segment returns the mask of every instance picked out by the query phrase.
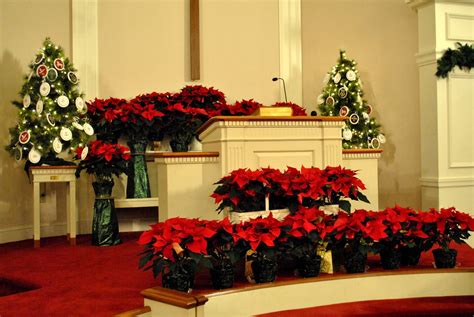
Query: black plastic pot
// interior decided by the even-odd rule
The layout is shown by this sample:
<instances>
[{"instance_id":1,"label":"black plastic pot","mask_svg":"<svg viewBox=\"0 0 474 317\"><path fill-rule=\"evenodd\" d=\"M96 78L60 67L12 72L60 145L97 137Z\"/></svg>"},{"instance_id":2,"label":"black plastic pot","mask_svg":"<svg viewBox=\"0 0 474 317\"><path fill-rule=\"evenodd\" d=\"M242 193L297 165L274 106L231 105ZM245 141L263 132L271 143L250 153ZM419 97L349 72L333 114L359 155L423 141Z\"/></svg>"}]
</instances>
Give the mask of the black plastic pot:
<instances>
[{"instance_id":1,"label":"black plastic pot","mask_svg":"<svg viewBox=\"0 0 474 317\"><path fill-rule=\"evenodd\" d=\"M447 251L443 249L436 249L432 251L434 257L436 268L453 268L456 266L457 250L453 249L448 249Z\"/></svg>"},{"instance_id":2,"label":"black plastic pot","mask_svg":"<svg viewBox=\"0 0 474 317\"><path fill-rule=\"evenodd\" d=\"M399 249L390 248L386 248L380 252L380 256L381 262L383 268L389 270L394 269L398 269L400 268L401 260L401 254Z\"/></svg>"},{"instance_id":3,"label":"black plastic pot","mask_svg":"<svg viewBox=\"0 0 474 317\"><path fill-rule=\"evenodd\" d=\"M256 283L262 283L273 282L276 278L278 266L276 259L273 259L257 257L251 264L254 277Z\"/></svg>"},{"instance_id":4,"label":"black plastic pot","mask_svg":"<svg viewBox=\"0 0 474 317\"><path fill-rule=\"evenodd\" d=\"M344 266L346 270L347 273L364 273L366 268L367 256L367 254L365 254L357 250L353 251L345 251L344 254Z\"/></svg>"},{"instance_id":5,"label":"black plastic pot","mask_svg":"<svg viewBox=\"0 0 474 317\"><path fill-rule=\"evenodd\" d=\"M304 277L315 277L319 275L320 271L321 261L321 257L318 255L316 255L312 257L306 256L308 257L302 257L297 260L297 267L299 275L299 276Z\"/></svg>"},{"instance_id":6,"label":"black plastic pot","mask_svg":"<svg viewBox=\"0 0 474 317\"><path fill-rule=\"evenodd\" d=\"M191 275L184 272L168 272L162 274L162 287L172 289L184 292L187 292L192 288L194 276L189 276Z\"/></svg>"},{"instance_id":7,"label":"black plastic pot","mask_svg":"<svg viewBox=\"0 0 474 317\"><path fill-rule=\"evenodd\" d=\"M420 259L421 253L422 252L420 248L416 247L411 247L413 248L407 247L402 247L400 248L401 258L401 265L404 266L414 266L418 265Z\"/></svg>"},{"instance_id":8,"label":"black plastic pot","mask_svg":"<svg viewBox=\"0 0 474 317\"><path fill-rule=\"evenodd\" d=\"M217 263L214 267L210 269L212 284L214 289L222 289L234 287L233 286L235 274L234 267L230 260L224 260Z\"/></svg>"}]
</instances>

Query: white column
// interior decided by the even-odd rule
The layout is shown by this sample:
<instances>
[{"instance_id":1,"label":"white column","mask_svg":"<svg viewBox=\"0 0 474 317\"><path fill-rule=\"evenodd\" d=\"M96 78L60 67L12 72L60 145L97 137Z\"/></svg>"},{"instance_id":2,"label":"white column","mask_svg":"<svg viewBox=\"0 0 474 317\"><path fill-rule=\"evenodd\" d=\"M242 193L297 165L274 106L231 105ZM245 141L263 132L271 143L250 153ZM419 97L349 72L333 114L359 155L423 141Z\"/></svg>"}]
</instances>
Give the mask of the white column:
<instances>
[{"instance_id":1,"label":"white column","mask_svg":"<svg viewBox=\"0 0 474 317\"><path fill-rule=\"evenodd\" d=\"M302 79L302 55L301 20L301 0L279 0L279 23L280 45L280 77L285 80L287 92L288 100L297 104L303 106ZM283 86L280 90L281 101L285 100Z\"/></svg>"},{"instance_id":2,"label":"white column","mask_svg":"<svg viewBox=\"0 0 474 317\"><path fill-rule=\"evenodd\" d=\"M92 99L98 96L98 33L98 0L72 0L72 58L74 65L78 70L78 77L80 80L80 88L86 95L86 100Z\"/></svg>"},{"instance_id":3,"label":"white column","mask_svg":"<svg viewBox=\"0 0 474 317\"><path fill-rule=\"evenodd\" d=\"M447 48L455 48L455 42L474 43L474 2L465 0L446 0L442 1L426 0L407 0L408 4L418 11L419 48L416 57L419 70L420 89L421 133L421 171L422 209L454 206L461 210L474 212L474 126L474 71L468 72L457 68L451 72L446 79L438 79L435 75L438 60Z\"/></svg>"}]
</instances>

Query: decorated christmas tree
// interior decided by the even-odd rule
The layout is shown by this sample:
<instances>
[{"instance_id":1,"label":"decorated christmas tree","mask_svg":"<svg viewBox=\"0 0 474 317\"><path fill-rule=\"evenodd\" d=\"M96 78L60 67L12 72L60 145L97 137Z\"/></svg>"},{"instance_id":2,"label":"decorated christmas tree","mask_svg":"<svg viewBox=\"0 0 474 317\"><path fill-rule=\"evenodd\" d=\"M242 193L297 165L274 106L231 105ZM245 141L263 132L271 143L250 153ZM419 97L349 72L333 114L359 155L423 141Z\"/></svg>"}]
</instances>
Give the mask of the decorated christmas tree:
<instances>
[{"instance_id":1,"label":"decorated christmas tree","mask_svg":"<svg viewBox=\"0 0 474 317\"><path fill-rule=\"evenodd\" d=\"M85 147L82 153L84 159L87 155L87 149L86 144L89 137L93 135L94 131L86 116L87 107L83 99L83 94L79 92L76 71L69 59L65 57L63 49L55 45L48 37L39 51L29 66L30 72L25 78L20 94L22 100L12 102L19 110L18 125L10 129L11 141L7 149L17 160L26 159L33 164L51 164L56 165L57 155L68 150L73 151L78 147Z\"/></svg>"},{"instance_id":2,"label":"decorated christmas tree","mask_svg":"<svg viewBox=\"0 0 474 317\"><path fill-rule=\"evenodd\" d=\"M325 77L323 82L325 85L317 100L321 116L342 116L347 117L346 124L342 131L344 149L365 148L379 148L381 144L385 143L385 136L380 133L380 127L375 118L371 117L373 109L363 97L362 83L356 68L357 63L353 60L347 59L345 52L341 49L339 61Z\"/></svg>"}]
</instances>

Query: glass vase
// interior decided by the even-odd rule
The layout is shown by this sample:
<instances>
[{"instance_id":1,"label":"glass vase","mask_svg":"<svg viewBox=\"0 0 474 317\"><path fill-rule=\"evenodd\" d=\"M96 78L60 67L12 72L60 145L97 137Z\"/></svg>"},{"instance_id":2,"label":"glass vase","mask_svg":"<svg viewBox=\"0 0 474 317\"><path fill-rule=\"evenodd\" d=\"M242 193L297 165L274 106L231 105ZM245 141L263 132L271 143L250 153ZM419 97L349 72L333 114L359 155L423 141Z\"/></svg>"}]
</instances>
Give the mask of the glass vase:
<instances>
[{"instance_id":1,"label":"glass vase","mask_svg":"<svg viewBox=\"0 0 474 317\"><path fill-rule=\"evenodd\" d=\"M111 175L96 175L96 180L92 183L95 194L94 210L92 232L92 245L99 246L111 246L119 244L122 242L119 236L119 227L115 209L114 200L111 195L114 184L114 182Z\"/></svg>"},{"instance_id":2,"label":"glass vase","mask_svg":"<svg viewBox=\"0 0 474 317\"><path fill-rule=\"evenodd\" d=\"M126 196L128 198L147 198L151 197L150 186L145 155L147 143L149 143L145 140L134 140L127 143L130 149L131 155L128 165L128 174Z\"/></svg>"}]
</instances>

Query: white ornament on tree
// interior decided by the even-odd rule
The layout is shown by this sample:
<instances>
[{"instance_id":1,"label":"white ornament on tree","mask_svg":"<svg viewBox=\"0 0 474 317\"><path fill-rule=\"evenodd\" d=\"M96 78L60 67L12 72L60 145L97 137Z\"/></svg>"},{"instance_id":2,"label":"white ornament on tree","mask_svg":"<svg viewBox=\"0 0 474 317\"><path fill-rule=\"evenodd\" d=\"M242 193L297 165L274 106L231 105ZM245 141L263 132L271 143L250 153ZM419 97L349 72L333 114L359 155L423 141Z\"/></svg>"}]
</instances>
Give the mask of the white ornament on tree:
<instances>
[{"instance_id":1,"label":"white ornament on tree","mask_svg":"<svg viewBox=\"0 0 474 317\"><path fill-rule=\"evenodd\" d=\"M89 149L87 148L89 147L85 146L82 151L81 154L81 160L85 160L88 154Z\"/></svg>"},{"instance_id":2,"label":"white ornament on tree","mask_svg":"<svg viewBox=\"0 0 474 317\"><path fill-rule=\"evenodd\" d=\"M57 137L56 137L53 142L53 150L57 153L61 153L63 146L63 145L59 138Z\"/></svg>"},{"instance_id":3,"label":"white ornament on tree","mask_svg":"<svg viewBox=\"0 0 474 317\"><path fill-rule=\"evenodd\" d=\"M41 153L34 148L32 148L29 153L28 156L29 161L34 164L38 163L41 159Z\"/></svg>"},{"instance_id":4,"label":"white ornament on tree","mask_svg":"<svg viewBox=\"0 0 474 317\"><path fill-rule=\"evenodd\" d=\"M369 115L365 112L363 112L362 115L366 123L367 122L371 119L370 118Z\"/></svg>"},{"instance_id":5,"label":"white ornament on tree","mask_svg":"<svg viewBox=\"0 0 474 317\"><path fill-rule=\"evenodd\" d=\"M333 80L336 84L340 82L341 78L341 74L339 73L337 73L333 78Z\"/></svg>"},{"instance_id":6,"label":"white ornament on tree","mask_svg":"<svg viewBox=\"0 0 474 317\"><path fill-rule=\"evenodd\" d=\"M87 122L82 125L83 127L84 132L88 135L91 136L94 134L94 130L92 126L88 123Z\"/></svg>"},{"instance_id":7,"label":"white ornament on tree","mask_svg":"<svg viewBox=\"0 0 474 317\"><path fill-rule=\"evenodd\" d=\"M65 127L62 127L60 133L60 137L65 141L70 141L72 138L72 133L70 129Z\"/></svg>"},{"instance_id":8,"label":"white ornament on tree","mask_svg":"<svg viewBox=\"0 0 474 317\"><path fill-rule=\"evenodd\" d=\"M386 136L385 138L384 134L379 134L377 137L377 138L381 144L385 144L386 142Z\"/></svg>"},{"instance_id":9,"label":"white ornament on tree","mask_svg":"<svg viewBox=\"0 0 474 317\"><path fill-rule=\"evenodd\" d=\"M57 103L60 107L65 108L69 105L69 100L67 96L63 95L62 95L57 98Z\"/></svg>"},{"instance_id":10,"label":"white ornament on tree","mask_svg":"<svg viewBox=\"0 0 474 317\"><path fill-rule=\"evenodd\" d=\"M352 131L349 129L344 129L343 132L343 139L347 141L350 141L352 139L353 135Z\"/></svg>"},{"instance_id":11,"label":"white ornament on tree","mask_svg":"<svg viewBox=\"0 0 474 317\"><path fill-rule=\"evenodd\" d=\"M23 98L23 105L26 109L27 108L30 106L31 102L31 98L29 94L25 94L25 96Z\"/></svg>"},{"instance_id":12,"label":"white ornament on tree","mask_svg":"<svg viewBox=\"0 0 474 317\"><path fill-rule=\"evenodd\" d=\"M40 85L40 86L39 90L41 95L44 96L48 96L50 92L51 88L49 84L50 83L44 82Z\"/></svg>"},{"instance_id":13,"label":"white ornament on tree","mask_svg":"<svg viewBox=\"0 0 474 317\"><path fill-rule=\"evenodd\" d=\"M347 70L346 77L349 81L354 81L356 78L356 73L354 71L350 70L348 72Z\"/></svg>"},{"instance_id":14,"label":"white ornament on tree","mask_svg":"<svg viewBox=\"0 0 474 317\"><path fill-rule=\"evenodd\" d=\"M325 101L324 96L325 95L321 94L317 97L317 103L320 105L324 103Z\"/></svg>"},{"instance_id":15,"label":"white ornament on tree","mask_svg":"<svg viewBox=\"0 0 474 317\"><path fill-rule=\"evenodd\" d=\"M36 110L38 114L41 114L43 111L44 105L42 100L40 99L39 99L36 104Z\"/></svg>"}]
</instances>

